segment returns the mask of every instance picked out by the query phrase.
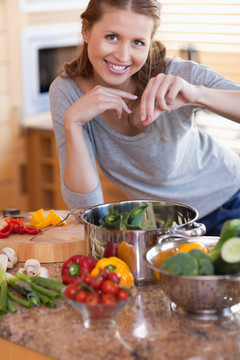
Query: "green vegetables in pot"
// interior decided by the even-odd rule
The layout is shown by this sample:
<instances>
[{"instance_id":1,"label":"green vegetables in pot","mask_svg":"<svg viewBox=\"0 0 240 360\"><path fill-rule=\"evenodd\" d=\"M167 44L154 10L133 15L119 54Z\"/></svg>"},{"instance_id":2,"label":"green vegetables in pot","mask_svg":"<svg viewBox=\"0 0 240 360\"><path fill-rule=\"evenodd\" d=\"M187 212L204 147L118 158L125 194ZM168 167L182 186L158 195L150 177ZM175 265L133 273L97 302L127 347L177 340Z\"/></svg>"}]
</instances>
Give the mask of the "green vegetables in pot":
<instances>
[{"instance_id":1,"label":"green vegetables in pot","mask_svg":"<svg viewBox=\"0 0 240 360\"><path fill-rule=\"evenodd\" d=\"M114 229L123 229L123 215L117 214L111 214L109 215L103 216L99 221L101 226L105 228Z\"/></svg>"},{"instance_id":2,"label":"green vegetables in pot","mask_svg":"<svg viewBox=\"0 0 240 360\"><path fill-rule=\"evenodd\" d=\"M125 230L142 230L151 228L150 224L146 221L144 223L143 219L146 212L149 207L149 203L145 204L144 204L129 212L125 212L119 213L119 210L112 210L110 206L109 210L109 214L107 215L102 216L99 221L101 227L110 229Z\"/></svg>"},{"instance_id":3,"label":"green vegetables in pot","mask_svg":"<svg viewBox=\"0 0 240 360\"><path fill-rule=\"evenodd\" d=\"M141 206L140 205L137 209L133 209L129 214L126 220L126 225L127 229L138 230L136 229L142 230L142 226L141 225L143 218L144 215L149 205L150 204L145 204Z\"/></svg>"}]
</instances>

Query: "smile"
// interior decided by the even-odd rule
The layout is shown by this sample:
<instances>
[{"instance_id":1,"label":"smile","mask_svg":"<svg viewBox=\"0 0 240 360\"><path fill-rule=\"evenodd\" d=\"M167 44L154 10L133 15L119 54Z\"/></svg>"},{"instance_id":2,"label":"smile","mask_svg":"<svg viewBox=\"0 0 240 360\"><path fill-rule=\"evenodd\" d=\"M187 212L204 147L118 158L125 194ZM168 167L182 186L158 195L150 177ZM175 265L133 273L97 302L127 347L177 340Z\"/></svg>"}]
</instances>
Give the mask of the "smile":
<instances>
[{"instance_id":1,"label":"smile","mask_svg":"<svg viewBox=\"0 0 240 360\"><path fill-rule=\"evenodd\" d=\"M130 66L128 65L124 66L116 65L112 64L105 60L104 60L109 67L116 71L120 71L120 72L128 68Z\"/></svg>"}]
</instances>

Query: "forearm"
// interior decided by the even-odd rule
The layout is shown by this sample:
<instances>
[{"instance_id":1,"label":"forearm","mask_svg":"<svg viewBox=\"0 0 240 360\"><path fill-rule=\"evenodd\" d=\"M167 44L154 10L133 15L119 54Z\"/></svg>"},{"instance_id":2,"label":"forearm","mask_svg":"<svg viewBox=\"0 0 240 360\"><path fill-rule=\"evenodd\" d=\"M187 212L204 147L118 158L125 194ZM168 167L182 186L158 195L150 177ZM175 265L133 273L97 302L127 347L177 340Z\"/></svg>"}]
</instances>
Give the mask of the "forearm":
<instances>
[{"instance_id":1,"label":"forearm","mask_svg":"<svg viewBox=\"0 0 240 360\"><path fill-rule=\"evenodd\" d=\"M63 175L63 179L66 186L73 192L81 194L87 194L91 192L96 189L98 182L98 177L91 160L89 153L83 134L82 127L78 125L73 125L65 118L65 127L66 149L66 155L65 166Z\"/></svg>"},{"instance_id":2,"label":"forearm","mask_svg":"<svg viewBox=\"0 0 240 360\"><path fill-rule=\"evenodd\" d=\"M231 91L223 90L208 88L201 86L197 86L198 90L196 100L196 104L208 109L222 116L230 119L236 122L240 122L240 91Z\"/></svg>"}]
</instances>

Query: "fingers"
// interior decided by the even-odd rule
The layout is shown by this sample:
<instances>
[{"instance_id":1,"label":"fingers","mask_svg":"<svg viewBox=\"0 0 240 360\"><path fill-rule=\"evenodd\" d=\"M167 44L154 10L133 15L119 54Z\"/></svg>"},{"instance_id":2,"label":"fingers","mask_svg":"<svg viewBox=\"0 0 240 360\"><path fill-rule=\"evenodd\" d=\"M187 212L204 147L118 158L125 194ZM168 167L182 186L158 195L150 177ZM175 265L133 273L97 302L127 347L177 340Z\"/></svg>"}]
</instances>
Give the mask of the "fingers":
<instances>
[{"instance_id":1,"label":"fingers","mask_svg":"<svg viewBox=\"0 0 240 360\"><path fill-rule=\"evenodd\" d=\"M182 79L176 76L170 75L160 74L155 77L151 78L142 96L141 100L140 109L140 113L141 119L144 125L147 125L156 119L161 113L165 112L169 112L173 109L176 104L176 101L182 88Z\"/></svg>"},{"instance_id":2,"label":"fingers","mask_svg":"<svg viewBox=\"0 0 240 360\"><path fill-rule=\"evenodd\" d=\"M127 105L123 98L126 98L130 100L134 100L137 99L137 96L127 92L125 92L121 90L107 88L103 88L101 89L100 90L101 95L101 100L100 101L104 107L104 111L107 110L111 109L115 110L116 113L118 118L121 118L122 112L124 111L130 115L131 111Z\"/></svg>"},{"instance_id":3,"label":"fingers","mask_svg":"<svg viewBox=\"0 0 240 360\"><path fill-rule=\"evenodd\" d=\"M77 102L73 104L75 117L74 116L75 121L81 125L91 120L95 117L99 115L108 110L114 110L118 118L121 118L123 111L129 114L131 113L131 111L124 100L125 99L134 100L138 97L126 91L99 86L97 86L80 98Z\"/></svg>"}]
</instances>

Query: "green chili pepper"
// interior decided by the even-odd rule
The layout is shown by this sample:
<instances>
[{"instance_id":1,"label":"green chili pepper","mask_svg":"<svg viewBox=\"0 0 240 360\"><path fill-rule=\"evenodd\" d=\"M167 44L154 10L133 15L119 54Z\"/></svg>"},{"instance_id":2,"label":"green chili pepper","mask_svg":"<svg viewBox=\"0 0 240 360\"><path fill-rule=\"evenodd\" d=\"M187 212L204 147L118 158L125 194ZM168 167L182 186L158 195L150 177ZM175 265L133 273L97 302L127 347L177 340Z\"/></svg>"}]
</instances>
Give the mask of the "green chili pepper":
<instances>
[{"instance_id":1,"label":"green chili pepper","mask_svg":"<svg viewBox=\"0 0 240 360\"><path fill-rule=\"evenodd\" d=\"M149 205L150 204L145 204L141 206L140 206L136 209L134 209L130 212L126 221L126 225L127 229L142 229L141 225L143 217Z\"/></svg>"}]
</instances>

